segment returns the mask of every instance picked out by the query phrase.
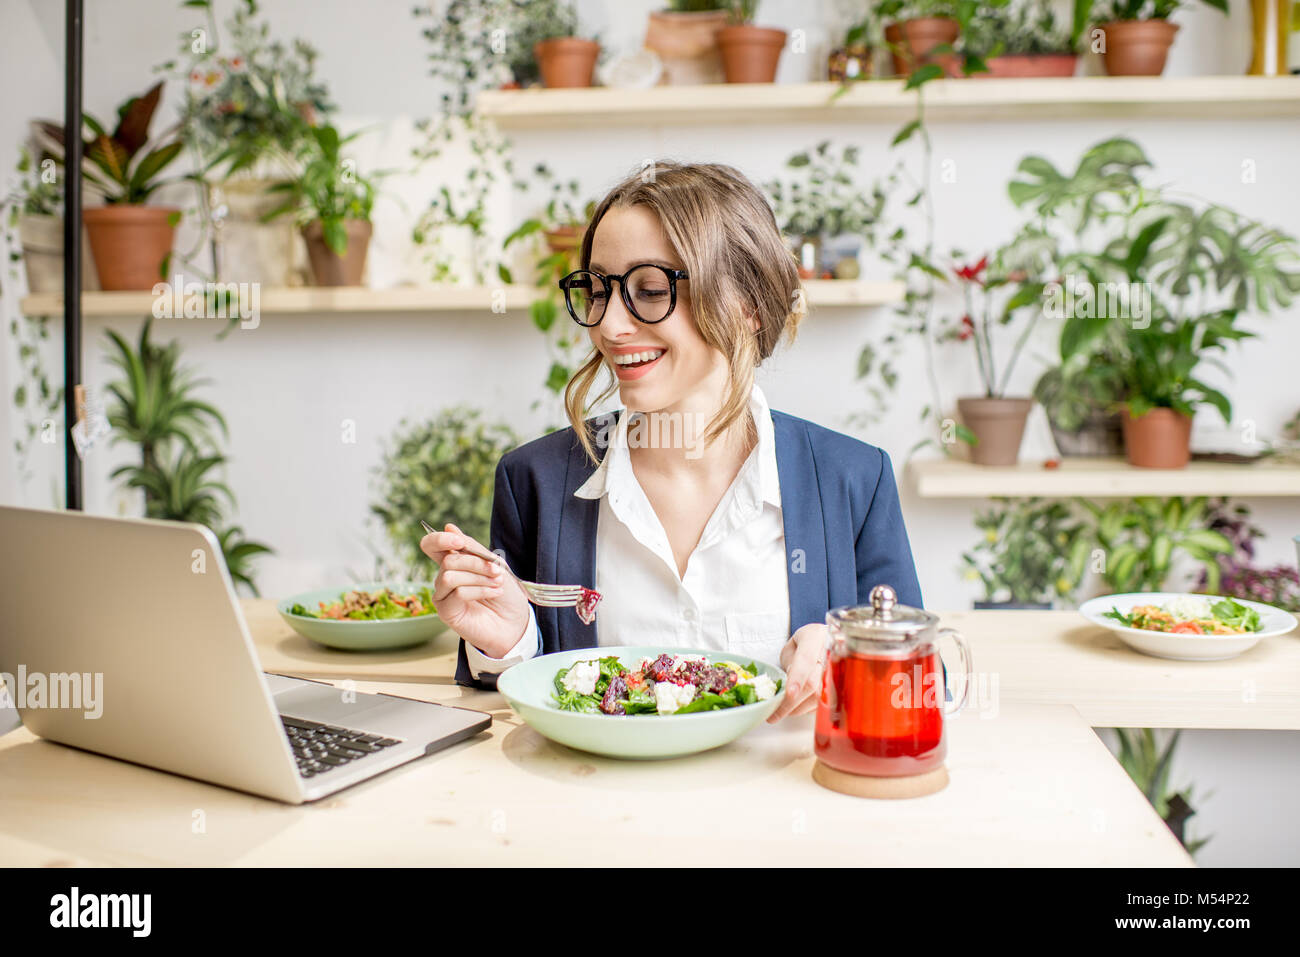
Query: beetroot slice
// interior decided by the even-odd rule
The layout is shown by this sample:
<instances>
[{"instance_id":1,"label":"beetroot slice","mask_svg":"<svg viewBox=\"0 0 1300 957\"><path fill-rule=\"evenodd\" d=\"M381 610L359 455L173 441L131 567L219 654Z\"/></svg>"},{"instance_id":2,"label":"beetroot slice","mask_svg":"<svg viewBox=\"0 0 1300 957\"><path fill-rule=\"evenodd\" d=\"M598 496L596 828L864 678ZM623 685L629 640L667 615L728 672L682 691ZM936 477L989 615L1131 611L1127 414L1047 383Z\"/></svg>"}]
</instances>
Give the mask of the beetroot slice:
<instances>
[{"instance_id":1,"label":"beetroot slice","mask_svg":"<svg viewBox=\"0 0 1300 957\"><path fill-rule=\"evenodd\" d=\"M601 598L601 594L596 590L583 587L581 599L575 609L578 616L583 623L589 625L595 620L595 609Z\"/></svg>"}]
</instances>

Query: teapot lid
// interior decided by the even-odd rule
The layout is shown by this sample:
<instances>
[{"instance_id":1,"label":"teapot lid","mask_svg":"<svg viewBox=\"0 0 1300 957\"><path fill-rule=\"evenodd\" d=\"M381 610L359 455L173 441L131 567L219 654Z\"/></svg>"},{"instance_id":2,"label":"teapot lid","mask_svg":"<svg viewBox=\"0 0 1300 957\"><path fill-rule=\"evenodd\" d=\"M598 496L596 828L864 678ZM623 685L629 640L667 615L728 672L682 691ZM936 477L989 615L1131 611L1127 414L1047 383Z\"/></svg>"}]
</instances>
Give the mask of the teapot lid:
<instances>
[{"instance_id":1,"label":"teapot lid","mask_svg":"<svg viewBox=\"0 0 1300 957\"><path fill-rule=\"evenodd\" d=\"M874 587L870 594L871 605L837 609L831 613L839 626L854 636L876 640L900 640L932 627L938 620L937 616L922 609L898 603L895 590L889 585L881 584Z\"/></svg>"}]
</instances>

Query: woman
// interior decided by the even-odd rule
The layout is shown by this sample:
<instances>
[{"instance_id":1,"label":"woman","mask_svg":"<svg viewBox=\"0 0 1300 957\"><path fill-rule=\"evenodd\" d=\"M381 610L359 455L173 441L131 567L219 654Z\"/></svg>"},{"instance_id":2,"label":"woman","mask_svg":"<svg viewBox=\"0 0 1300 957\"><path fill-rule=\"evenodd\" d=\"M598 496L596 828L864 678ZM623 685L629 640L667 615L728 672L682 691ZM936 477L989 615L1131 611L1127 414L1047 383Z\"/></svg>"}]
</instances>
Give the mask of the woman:
<instances>
[{"instance_id":1,"label":"woman","mask_svg":"<svg viewBox=\"0 0 1300 957\"><path fill-rule=\"evenodd\" d=\"M920 606L921 598L889 457L876 447L769 408L753 374L783 336L794 337L800 281L765 198L744 176L726 165L662 163L640 171L613 189L596 208L582 244L580 270L561 280L570 316L587 330L594 351L566 388L566 408L572 427L530 442L504 456L497 469L490 542L519 577L533 581L594 587L603 595L593 625L584 624L573 609L533 608L515 582L494 564L463 551L467 539L454 524L424 537L420 547L441 566L432 591L440 617L461 637L457 681L492 688L497 674L526 657L573 648L631 644L700 647L739 658L776 661L787 671L786 695L771 722L815 708L827 640L825 613L832 607L864 603L874 584L891 584L903 603ZM583 421L585 410L616 390L626 410ZM589 393L606 374L613 380L593 402Z\"/></svg>"}]
</instances>

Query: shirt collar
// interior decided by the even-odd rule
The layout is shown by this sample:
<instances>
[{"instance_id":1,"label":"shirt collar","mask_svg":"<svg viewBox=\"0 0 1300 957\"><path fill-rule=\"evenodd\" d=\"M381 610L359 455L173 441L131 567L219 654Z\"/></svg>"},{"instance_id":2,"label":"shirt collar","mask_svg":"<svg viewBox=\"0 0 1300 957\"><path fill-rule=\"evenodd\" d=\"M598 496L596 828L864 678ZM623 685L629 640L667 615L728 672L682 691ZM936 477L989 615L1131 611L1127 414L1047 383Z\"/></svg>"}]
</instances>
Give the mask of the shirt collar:
<instances>
[{"instance_id":1,"label":"shirt collar","mask_svg":"<svg viewBox=\"0 0 1300 957\"><path fill-rule=\"evenodd\" d=\"M750 392L749 409L755 423L757 435L757 445L742 469L741 482L753 489L756 498L780 508L781 502L775 448L774 430L770 408L761 389L755 384ZM577 497L588 499L599 499L611 488L627 487L623 484L636 479L631 470L627 439L629 414L625 408L620 415L606 453L595 471L573 494Z\"/></svg>"}]
</instances>

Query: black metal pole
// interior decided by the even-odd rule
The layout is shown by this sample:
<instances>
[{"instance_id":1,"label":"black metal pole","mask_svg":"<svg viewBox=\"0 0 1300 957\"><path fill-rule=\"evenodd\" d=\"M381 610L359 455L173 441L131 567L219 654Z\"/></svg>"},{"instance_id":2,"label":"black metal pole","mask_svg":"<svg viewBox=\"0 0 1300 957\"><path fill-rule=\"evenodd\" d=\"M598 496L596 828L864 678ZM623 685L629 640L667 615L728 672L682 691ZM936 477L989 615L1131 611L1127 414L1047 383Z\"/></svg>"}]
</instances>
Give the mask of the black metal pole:
<instances>
[{"instance_id":1,"label":"black metal pole","mask_svg":"<svg viewBox=\"0 0 1300 957\"><path fill-rule=\"evenodd\" d=\"M82 144L83 0L66 0L65 39L65 116L64 291L64 372L66 509L82 510L83 506L81 461L72 437L72 428L77 421L76 388L81 379L82 316L81 312Z\"/></svg>"}]
</instances>

